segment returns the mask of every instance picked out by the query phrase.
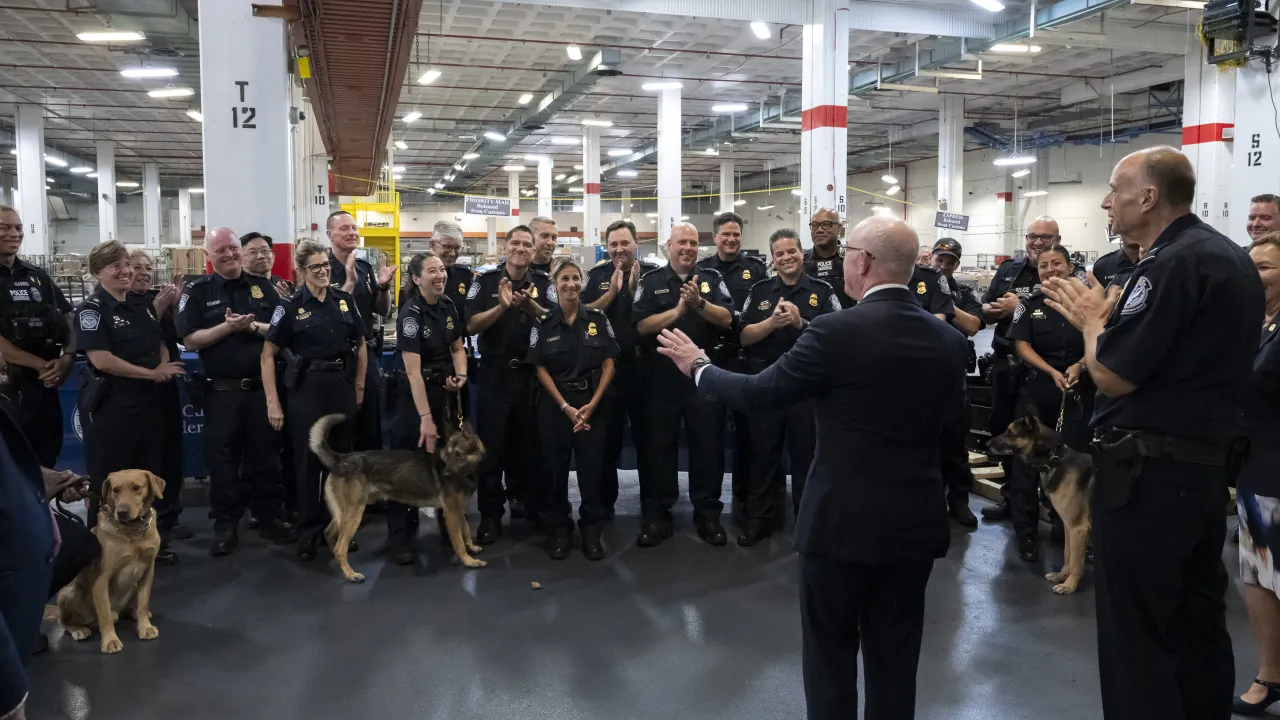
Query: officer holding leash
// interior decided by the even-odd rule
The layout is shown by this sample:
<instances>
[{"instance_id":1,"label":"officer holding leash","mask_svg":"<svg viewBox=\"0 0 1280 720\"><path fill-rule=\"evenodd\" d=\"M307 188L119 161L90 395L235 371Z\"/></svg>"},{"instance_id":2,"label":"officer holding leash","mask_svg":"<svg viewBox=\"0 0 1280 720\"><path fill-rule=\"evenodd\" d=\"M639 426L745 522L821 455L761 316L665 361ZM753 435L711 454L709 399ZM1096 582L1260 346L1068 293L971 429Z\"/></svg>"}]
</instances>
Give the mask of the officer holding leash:
<instances>
[{"instance_id":1,"label":"officer holding leash","mask_svg":"<svg viewBox=\"0 0 1280 720\"><path fill-rule=\"evenodd\" d=\"M1089 287L1075 279L1051 279L1044 289L1051 305L1083 332L1087 369L1107 401L1095 413L1093 543L1096 556L1098 649L1104 716L1110 720L1141 718L1192 718L1196 720L1226 720L1231 714L1234 678L1232 647L1225 620L1227 577L1222 558L1228 481L1237 474L1248 451L1241 444L1242 401L1250 380L1265 304L1260 277L1244 250L1190 212L1196 189L1192 163L1175 148L1157 147L1130 154L1116 165L1102 206L1113 220L1114 231L1137 242L1144 252L1123 290Z\"/></svg>"}]
</instances>

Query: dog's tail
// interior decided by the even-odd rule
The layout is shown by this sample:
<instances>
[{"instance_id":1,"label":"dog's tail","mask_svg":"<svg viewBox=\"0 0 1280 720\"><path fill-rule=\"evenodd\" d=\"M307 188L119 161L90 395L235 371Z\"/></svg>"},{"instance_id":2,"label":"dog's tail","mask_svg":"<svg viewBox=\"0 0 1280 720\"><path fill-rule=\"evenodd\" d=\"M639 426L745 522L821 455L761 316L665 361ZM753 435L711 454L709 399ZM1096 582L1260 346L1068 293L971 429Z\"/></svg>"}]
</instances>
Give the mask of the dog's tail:
<instances>
[{"instance_id":1,"label":"dog's tail","mask_svg":"<svg viewBox=\"0 0 1280 720\"><path fill-rule=\"evenodd\" d=\"M322 417L314 423L309 433L309 448L315 454L326 469L332 470L337 464L340 456L330 447L327 439L330 431L333 427L347 419L344 414L331 414Z\"/></svg>"}]
</instances>

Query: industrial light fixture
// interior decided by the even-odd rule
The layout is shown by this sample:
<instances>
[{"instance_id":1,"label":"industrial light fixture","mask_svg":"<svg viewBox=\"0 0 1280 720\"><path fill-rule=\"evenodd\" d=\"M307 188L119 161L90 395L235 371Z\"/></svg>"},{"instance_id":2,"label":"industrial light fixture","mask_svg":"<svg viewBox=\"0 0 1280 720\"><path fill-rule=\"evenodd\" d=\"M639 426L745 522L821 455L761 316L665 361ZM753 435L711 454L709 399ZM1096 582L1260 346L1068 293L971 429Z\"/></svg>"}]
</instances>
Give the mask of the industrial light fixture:
<instances>
[{"instance_id":1,"label":"industrial light fixture","mask_svg":"<svg viewBox=\"0 0 1280 720\"><path fill-rule=\"evenodd\" d=\"M758 21L750 23L750 28L758 39L767 39L771 37L771 29L767 23Z\"/></svg>"},{"instance_id":2,"label":"industrial light fixture","mask_svg":"<svg viewBox=\"0 0 1280 720\"><path fill-rule=\"evenodd\" d=\"M436 192L436 188L432 187L434 188L428 188L427 192L433 196Z\"/></svg>"},{"instance_id":3,"label":"industrial light fixture","mask_svg":"<svg viewBox=\"0 0 1280 720\"><path fill-rule=\"evenodd\" d=\"M466 165L462 163L458 163L453 166L453 170L461 171L465 170L466 166Z\"/></svg>"},{"instance_id":4,"label":"industrial light fixture","mask_svg":"<svg viewBox=\"0 0 1280 720\"><path fill-rule=\"evenodd\" d=\"M575 182L576 181L580 178L580 176L575 174L576 175L569 176L566 180L566 182L571 183Z\"/></svg>"},{"instance_id":5,"label":"industrial light fixture","mask_svg":"<svg viewBox=\"0 0 1280 720\"><path fill-rule=\"evenodd\" d=\"M1005 9L1005 6L995 0L970 0L976 5L991 12L999 12Z\"/></svg>"},{"instance_id":6,"label":"industrial light fixture","mask_svg":"<svg viewBox=\"0 0 1280 720\"><path fill-rule=\"evenodd\" d=\"M681 216L680 220L683 221L688 221L690 218L690 216L684 215L686 216Z\"/></svg>"},{"instance_id":7,"label":"industrial light fixture","mask_svg":"<svg viewBox=\"0 0 1280 720\"><path fill-rule=\"evenodd\" d=\"M632 178L637 177L638 173L634 170L620 170L616 173L618 177Z\"/></svg>"},{"instance_id":8,"label":"industrial light fixture","mask_svg":"<svg viewBox=\"0 0 1280 720\"><path fill-rule=\"evenodd\" d=\"M204 194L205 190L202 186L197 188L189 188L188 191L193 194Z\"/></svg>"},{"instance_id":9,"label":"industrial light fixture","mask_svg":"<svg viewBox=\"0 0 1280 720\"><path fill-rule=\"evenodd\" d=\"M195 91L191 88L187 87L168 87L149 91L148 96L155 98L165 98L186 97L194 95Z\"/></svg>"},{"instance_id":10,"label":"industrial light fixture","mask_svg":"<svg viewBox=\"0 0 1280 720\"><path fill-rule=\"evenodd\" d=\"M444 188L445 184L443 181L437 181L434 185L435 188L440 189Z\"/></svg>"},{"instance_id":11,"label":"industrial light fixture","mask_svg":"<svg viewBox=\"0 0 1280 720\"><path fill-rule=\"evenodd\" d=\"M128 78L161 78L178 76L179 73L177 69L170 67L143 66L139 67L127 68L120 71L122 76Z\"/></svg>"},{"instance_id":12,"label":"industrial light fixture","mask_svg":"<svg viewBox=\"0 0 1280 720\"><path fill-rule=\"evenodd\" d=\"M474 152L469 152L463 155L463 159L467 160L471 160L479 158L481 154Z\"/></svg>"},{"instance_id":13,"label":"industrial light fixture","mask_svg":"<svg viewBox=\"0 0 1280 720\"><path fill-rule=\"evenodd\" d=\"M70 169L71 174L84 174L93 172L93 168L88 167L84 166L78 166Z\"/></svg>"},{"instance_id":14,"label":"industrial light fixture","mask_svg":"<svg viewBox=\"0 0 1280 720\"><path fill-rule=\"evenodd\" d=\"M610 157L619 157L628 155L632 153L633 151L627 148L612 148L607 151L607 155Z\"/></svg>"},{"instance_id":15,"label":"industrial light fixture","mask_svg":"<svg viewBox=\"0 0 1280 720\"><path fill-rule=\"evenodd\" d=\"M203 122L203 117L202 112L196 109L190 109L185 112L189 117L198 122Z\"/></svg>"},{"instance_id":16,"label":"industrial light fixture","mask_svg":"<svg viewBox=\"0 0 1280 720\"><path fill-rule=\"evenodd\" d=\"M60 168L65 167L69 164L65 161L52 155L45 155L44 159L47 164Z\"/></svg>"},{"instance_id":17,"label":"industrial light fixture","mask_svg":"<svg viewBox=\"0 0 1280 720\"><path fill-rule=\"evenodd\" d=\"M521 105L525 105L532 101L533 97L533 93L523 93L519 98L517 102Z\"/></svg>"},{"instance_id":18,"label":"industrial light fixture","mask_svg":"<svg viewBox=\"0 0 1280 720\"><path fill-rule=\"evenodd\" d=\"M522 191L521 190L521 194L527 197L534 195L534 191L529 189L527 189Z\"/></svg>"},{"instance_id":19,"label":"industrial light fixture","mask_svg":"<svg viewBox=\"0 0 1280 720\"><path fill-rule=\"evenodd\" d=\"M406 114L403 118L403 122L408 123L412 123L416 121L422 117L422 112L414 110Z\"/></svg>"},{"instance_id":20,"label":"industrial light fixture","mask_svg":"<svg viewBox=\"0 0 1280 720\"><path fill-rule=\"evenodd\" d=\"M392 178L398 180L403 178L403 174L401 173L394 173Z\"/></svg>"},{"instance_id":21,"label":"industrial light fixture","mask_svg":"<svg viewBox=\"0 0 1280 720\"><path fill-rule=\"evenodd\" d=\"M393 167L393 173L402 173L406 171L406 167L402 165L398 165Z\"/></svg>"},{"instance_id":22,"label":"industrial light fixture","mask_svg":"<svg viewBox=\"0 0 1280 720\"><path fill-rule=\"evenodd\" d=\"M740 206L745 205L747 201L744 199L740 198L736 200L735 200L733 204L735 206Z\"/></svg>"},{"instance_id":23,"label":"industrial light fixture","mask_svg":"<svg viewBox=\"0 0 1280 720\"><path fill-rule=\"evenodd\" d=\"M877 204L872 207L872 214L876 216L881 216L890 215L891 213L890 209L882 204Z\"/></svg>"},{"instance_id":24,"label":"industrial light fixture","mask_svg":"<svg viewBox=\"0 0 1280 720\"><path fill-rule=\"evenodd\" d=\"M502 167L502 171L511 172L520 172L526 170L525 166L521 165L506 165Z\"/></svg>"},{"instance_id":25,"label":"industrial light fixture","mask_svg":"<svg viewBox=\"0 0 1280 720\"><path fill-rule=\"evenodd\" d=\"M583 193L584 189L581 187L571 187L566 191L572 193Z\"/></svg>"},{"instance_id":26,"label":"industrial light fixture","mask_svg":"<svg viewBox=\"0 0 1280 720\"><path fill-rule=\"evenodd\" d=\"M891 196L896 194L901 190L900 186L896 184L886 190L886 194Z\"/></svg>"},{"instance_id":27,"label":"industrial light fixture","mask_svg":"<svg viewBox=\"0 0 1280 720\"><path fill-rule=\"evenodd\" d=\"M675 81L660 81L658 82L650 82L642 85L642 89L649 91L665 90L670 89L679 89L683 87L682 83Z\"/></svg>"},{"instance_id":28,"label":"industrial light fixture","mask_svg":"<svg viewBox=\"0 0 1280 720\"><path fill-rule=\"evenodd\" d=\"M712 111L718 113L736 113L748 110L748 105L741 103L729 103L727 104L717 104L712 106Z\"/></svg>"},{"instance_id":29,"label":"industrial light fixture","mask_svg":"<svg viewBox=\"0 0 1280 720\"><path fill-rule=\"evenodd\" d=\"M506 136L501 133L494 131L485 131L483 134L485 138L489 139L496 142L502 142L506 140Z\"/></svg>"},{"instance_id":30,"label":"industrial light fixture","mask_svg":"<svg viewBox=\"0 0 1280 720\"><path fill-rule=\"evenodd\" d=\"M581 164L576 164L572 166L574 170L578 170L580 171L584 169L584 166Z\"/></svg>"},{"instance_id":31,"label":"industrial light fixture","mask_svg":"<svg viewBox=\"0 0 1280 720\"><path fill-rule=\"evenodd\" d=\"M95 171L96 172L90 172L84 177L89 178L97 178L99 174Z\"/></svg>"},{"instance_id":32,"label":"industrial light fixture","mask_svg":"<svg viewBox=\"0 0 1280 720\"><path fill-rule=\"evenodd\" d=\"M718 155L719 151L711 147L709 147L704 150L704 154L709 155Z\"/></svg>"},{"instance_id":33,"label":"industrial light fixture","mask_svg":"<svg viewBox=\"0 0 1280 720\"><path fill-rule=\"evenodd\" d=\"M397 149L402 150L407 150L408 146L406 142L402 140L395 140L394 145Z\"/></svg>"},{"instance_id":34,"label":"industrial light fixture","mask_svg":"<svg viewBox=\"0 0 1280 720\"><path fill-rule=\"evenodd\" d=\"M53 177L46 177L46 183L51 183L55 182Z\"/></svg>"},{"instance_id":35,"label":"industrial light fixture","mask_svg":"<svg viewBox=\"0 0 1280 720\"><path fill-rule=\"evenodd\" d=\"M614 125L612 121L596 119L584 119L580 122L583 126L602 127L611 127Z\"/></svg>"},{"instance_id":36,"label":"industrial light fixture","mask_svg":"<svg viewBox=\"0 0 1280 720\"><path fill-rule=\"evenodd\" d=\"M996 158L992 163L997 166L1008 166L1027 165L1035 163L1037 159L1035 156L1020 156L1015 154L1007 157Z\"/></svg>"},{"instance_id":37,"label":"industrial light fixture","mask_svg":"<svg viewBox=\"0 0 1280 720\"><path fill-rule=\"evenodd\" d=\"M1027 168L1022 169L1011 173L1011 177L1016 178L1024 177L1030 174L1031 170Z\"/></svg>"},{"instance_id":38,"label":"industrial light fixture","mask_svg":"<svg viewBox=\"0 0 1280 720\"><path fill-rule=\"evenodd\" d=\"M554 178L555 181L563 181L566 177L566 175L562 173L563 174L557 174Z\"/></svg>"},{"instance_id":39,"label":"industrial light fixture","mask_svg":"<svg viewBox=\"0 0 1280 720\"><path fill-rule=\"evenodd\" d=\"M551 144L558 145L578 145L580 141L579 137L569 136L555 136L550 139Z\"/></svg>"},{"instance_id":40,"label":"industrial light fixture","mask_svg":"<svg viewBox=\"0 0 1280 720\"><path fill-rule=\"evenodd\" d=\"M566 52L569 58L574 61L580 61L582 58L582 53L580 48L576 45L570 45L566 47Z\"/></svg>"},{"instance_id":41,"label":"industrial light fixture","mask_svg":"<svg viewBox=\"0 0 1280 720\"><path fill-rule=\"evenodd\" d=\"M135 188L139 187L139 183L131 181L116 181L115 186L121 188Z\"/></svg>"},{"instance_id":42,"label":"industrial light fixture","mask_svg":"<svg viewBox=\"0 0 1280 720\"><path fill-rule=\"evenodd\" d=\"M429 69L417 78L417 83L421 85L426 85L431 83L438 79L442 74L441 70L433 69Z\"/></svg>"},{"instance_id":43,"label":"industrial light fixture","mask_svg":"<svg viewBox=\"0 0 1280 720\"><path fill-rule=\"evenodd\" d=\"M528 162L539 163L544 160L549 160L550 158L544 155L531 154L523 155L523 160Z\"/></svg>"},{"instance_id":44,"label":"industrial light fixture","mask_svg":"<svg viewBox=\"0 0 1280 720\"><path fill-rule=\"evenodd\" d=\"M996 53L1023 54L1032 53L1032 54L1040 52L1042 48L1036 45L1029 45L1013 43L997 43L988 48L986 52Z\"/></svg>"},{"instance_id":45,"label":"industrial light fixture","mask_svg":"<svg viewBox=\"0 0 1280 720\"><path fill-rule=\"evenodd\" d=\"M803 194L801 190L799 189L793 189L790 193L796 196L802 196Z\"/></svg>"},{"instance_id":46,"label":"industrial light fixture","mask_svg":"<svg viewBox=\"0 0 1280 720\"><path fill-rule=\"evenodd\" d=\"M899 183L898 179L890 173L881 176L882 181L889 185L895 185Z\"/></svg>"},{"instance_id":47,"label":"industrial light fixture","mask_svg":"<svg viewBox=\"0 0 1280 720\"><path fill-rule=\"evenodd\" d=\"M1037 190L1035 191L1028 191L1023 193L1022 197L1026 198L1030 198L1046 196L1049 192L1046 190Z\"/></svg>"},{"instance_id":48,"label":"industrial light fixture","mask_svg":"<svg viewBox=\"0 0 1280 720\"><path fill-rule=\"evenodd\" d=\"M105 30L103 31L89 31L78 33L77 38L84 42L131 42L145 40L145 36L143 33L134 31Z\"/></svg>"}]
</instances>

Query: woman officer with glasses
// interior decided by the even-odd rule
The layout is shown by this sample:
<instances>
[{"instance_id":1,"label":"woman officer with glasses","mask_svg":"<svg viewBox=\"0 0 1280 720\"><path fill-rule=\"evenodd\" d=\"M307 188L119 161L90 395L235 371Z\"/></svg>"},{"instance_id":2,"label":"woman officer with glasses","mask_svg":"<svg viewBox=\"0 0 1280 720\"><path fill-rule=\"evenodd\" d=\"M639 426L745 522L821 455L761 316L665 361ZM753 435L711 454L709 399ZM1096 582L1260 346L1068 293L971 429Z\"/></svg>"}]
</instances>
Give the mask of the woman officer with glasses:
<instances>
[{"instance_id":1,"label":"woman officer with glasses","mask_svg":"<svg viewBox=\"0 0 1280 720\"><path fill-rule=\"evenodd\" d=\"M309 239L298 244L293 255L304 284L297 293L276 310L262 350L261 368L269 422L278 431L284 426L285 419L276 384L276 354L285 349L291 350L295 356L285 373L284 384L288 391L289 431L295 452L299 536L297 553L300 560L312 560L328 514L323 498L322 465L308 447L308 436L313 424L325 415L336 413L352 418L364 400L367 355L364 324L360 318L352 295L330 285L330 266L327 248ZM349 422L338 425L329 441L338 453L351 451L352 426Z\"/></svg>"}]
</instances>

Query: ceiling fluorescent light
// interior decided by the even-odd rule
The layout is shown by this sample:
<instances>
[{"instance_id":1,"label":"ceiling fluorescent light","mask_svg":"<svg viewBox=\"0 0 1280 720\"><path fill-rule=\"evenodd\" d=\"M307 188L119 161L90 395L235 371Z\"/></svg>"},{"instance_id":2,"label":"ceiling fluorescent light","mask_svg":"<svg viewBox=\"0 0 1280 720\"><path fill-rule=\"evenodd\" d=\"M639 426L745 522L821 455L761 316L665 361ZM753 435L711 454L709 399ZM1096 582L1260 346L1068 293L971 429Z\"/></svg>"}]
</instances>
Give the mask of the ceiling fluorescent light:
<instances>
[{"instance_id":1,"label":"ceiling fluorescent light","mask_svg":"<svg viewBox=\"0 0 1280 720\"><path fill-rule=\"evenodd\" d=\"M394 173L393 175L393 179L398 180L403 178L403 174L401 173Z\"/></svg>"},{"instance_id":2,"label":"ceiling fluorescent light","mask_svg":"<svg viewBox=\"0 0 1280 720\"><path fill-rule=\"evenodd\" d=\"M520 96L518 100L518 104L525 105L532 101L533 97L533 93L525 93Z\"/></svg>"},{"instance_id":3,"label":"ceiling fluorescent light","mask_svg":"<svg viewBox=\"0 0 1280 720\"><path fill-rule=\"evenodd\" d=\"M633 178L638 176L638 172L634 170L620 170L616 173L618 177Z\"/></svg>"},{"instance_id":4,"label":"ceiling fluorescent light","mask_svg":"<svg viewBox=\"0 0 1280 720\"><path fill-rule=\"evenodd\" d=\"M566 47L566 52L571 61L580 61L582 58L582 53L580 48L576 45L570 45Z\"/></svg>"},{"instance_id":5,"label":"ceiling fluorescent light","mask_svg":"<svg viewBox=\"0 0 1280 720\"><path fill-rule=\"evenodd\" d=\"M194 109L190 109L185 112L189 117L198 122L203 122L203 116L201 111Z\"/></svg>"},{"instance_id":6,"label":"ceiling fluorescent light","mask_svg":"<svg viewBox=\"0 0 1280 720\"><path fill-rule=\"evenodd\" d=\"M435 188L440 189L444 188L445 184L443 181L437 181L434 185Z\"/></svg>"},{"instance_id":7,"label":"ceiling fluorescent light","mask_svg":"<svg viewBox=\"0 0 1280 720\"><path fill-rule=\"evenodd\" d=\"M194 187L187 190L193 194L203 194L206 190L202 187L194 188Z\"/></svg>"},{"instance_id":8,"label":"ceiling fluorescent light","mask_svg":"<svg viewBox=\"0 0 1280 720\"><path fill-rule=\"evenodd\" d=\"M128 42L145 40L145 36L142 32L131 31L107 30L105 31L89 31L78 33L77 38L82 41L87 42Z\"/></svg>"},{"instance_id":9,"label":"ceiling fluorescent light","mask_svg":"<svg viewBox=\"0 0 1280 720\"><path fill-rule=\"evenodd\" d=\"M465 170L466 166L466 165L462 163L458 163L453 166L453 170L461 171Z\"/></svg>"},{"instance_id":10,"label":"ceiling fluorescent light","mask_svg":"<svg viewBox=\"0 0 1280 720\"><path fill-rule=\"evenodd\" d=\"M484 137L490 140L497 142L502 142L506 140L506 136L502 134L495 131L484 131Z\"/></svg>"},{"instance_id":11,"label":"ceiling fluorescent light","mask_svg":"<svg viewBox=\"0 0 1280 720\"><path fill-rule=\"evenodd\" d=\"M473 160L479 158L481 154L474 152L469 152L463 155L463 159L468 160Z\"/></svg>"},{"instance_id":12,"label":"ceiling fluorescent light","mask_svg":"<svg viewBox=\"0 0 1280 720\"><path fill-rule=\"evenodd\" d=\"M95 171L96 172L90 172L84 177L89 178L97 178L99 174Z\"/></svg>"},{"instance_id":13,"label":"ceiling fluorescent light","mask_svg":"<svg viewBox=\"0 0 1280 720\"><path fill-rule=\"evenodd\" d=\"M422 112L414 110L407 114L402 118L403 122L408 123L412 123L416 121L422 117Z\"/></svg>"},{"instance_id":14,"label":"ceiling fluorescent light","mask_svg":"<svg viewBox=\"0 0 1280 720\"><path fill-rule=\"evenodd\" d=\"M566 174L560 173L562 174L557 174L554 178L555 181L562 181L566 178Z\"/></svg>"},{"instance_id":15,"label":"ceiling fluorescent light","mask_svg":"<svg viewBox=\"0 0 1280 720\"><path fill-rule=\"evenodd\" d=\"M540 163L544 160L550 160L550 158L543 155L529 154L523 156L523 160L530 162L536 163Z\"/></svg>"},{"instance_id":16,"label":"ceiling fluorescent light","mask_svg":"<svg viewBox=\"0 0 1280 720\"><path fill-rule=\"evenodd\" d=\"M85 174L93 172L93 168L82 166L78 166L70 169L71 174Z\"/></svg>"},{"instance_id":17,"label":"ceiling fluorescent light","mask_svg":"<svg viewBox=\"0 0 1280 720\"><path fill-rule=\"evenodd\" d=\"M525 166L521 165L506 165L502 167L502 171L511 172L520 172L526 170Z\"/></svg>"},{"instance_id":18,"label":"ceiling fluorescent light","mask_svg":"<svg viewBox=\"0 0 1280 720\"><path fill-rule=\"evenodd\" d=\"M417 83L421 85L426 85L431 83L438 79L442 74L441 70L429 69L417 78Z\"/></svg>"},{"instance_id":19,"label":"ceiling fluorescent light","mask_svg":"<svg viewBox=\"0 0 1280 720\"><path fill-rule=\"evenodd\" d=\"M709 147L704 150L704 154L709 155L717 155L720 153L714 148Z\"/></svg>"},{"instance_id":20,"label":"ceiling fluorescent light","mask_svg":"<svg viewBox=\"0 0 1280 720\"><path fill-rule=\"evenodd\" d=\"M579 137L561 136L553 136L550 141L552 145L578 145L580 141Z\"/></svg>"},{"instance_id":21,"label":"ceiling fluorescent light","mask_svg":"<svg viewBox=\"0 0 1280 720\"><path fill-rule=\"evenodd\" d=\"M155 98L162 98L185 97L192 96L195 92L192 88L186 87L168 87L149 91L148 96Z\"/></svg>"},{"instance_id":22,"label":"ceiling fluorescent light","mask_svg":"<svg viewBox=\"0 0 1280 720\"><path fill-rule=\"evenodd\" d=\"M643 84L642 87L644 90L651 91L673 89L679 89L683 87L682 83L675 81L661 81L659 82L651 82Z\"/></svg>"},{"instance_id":23,"label":"ceiling fluorescent light","mask_svg":"<svg viewBox=\"0 0 1280 720\"><path fill-rule=\"evenodd\" d=\"M796 196L802 196L803 194L801 190L799 189L793 189L790 193Z\"/></svg>"},{"instance_id":24,"label":"ceiling fluorescent light","mask_svg":"<svg viewBox=\"0 0 1280 720\"><path fill-rule=\"evenodd\" d=\"M115 183L116 187L123 188L135 188L139 187L139 183L131 181L119 181Z\"/></svg>"},{"instance_id":25,"label":"ceiling fluorescent light","mask_svg":"<svg viewBox=\"0 0 1280 720\"><path fill-rule=\"evenodd\" d=\"M567 192L572 193L583 193L584 189L581 187L572 187L568 188Z\"/></svg>"},{"instance_id":26,"label":"ceiling fluorescent light","mask_svg":"<svg viewBox=\"0 0 1280 720\"><path fill-rule=\"evenodd\" d=\"M402 165L398 165L393 167L393 173L402 173L406 171L406 167Z\"/></svg>"},{"instance_id":27,"label":"ceiling fluorescent light","mask_svg":"<svg viewBox=\"0 0 1280 720\"><path fill-rule=\"evenodd\" d=\"M1036 162L1036 156L1015 156L996 158L993 162L994 165L999 166L1028 165Z\"/></svg>"},{"instance_id":28,"label":"ceiling fluorescent light","mask_svg":"<svg viewBox=\"0 0 1280 720\"><path fill-rule=\"evenodd\" d=\"M55 182L54 178L50 177L46 177L46 183L53 183Z\"/></svg>"},{"instance_id":29,"label":"ceiling fluorescent light","mask_svg":"<svg viewBox=\"0 0 1280 720\"><path fill-rule=\"evenodd\" d=\"M655 218L659 216L659 214L655 212L656 213L646 213L646 217L653 218Z\"/></svg>"},{"instance_id":30,"label":"ceiling fluorescent light","mask_svg":"<svg viewBox=\"0 0 1280 720\"><path fill-rule=\"evenodd\" d=\"M735 200L733 204L735 206L740 206L745 205L747 201L744 199L740 198L736 200Z\"/></svg>"},{"instance_id":31,"label":"ceiling fluorescent light","mask_svg":"<svg viewBox=\"0 0 1280 720\"><path fill-rule=\"evenodd\" d=\"M1041 47L1034 45L1028 46L1028 45L1012 43L997 43L988 48L986 52L999 53L1021 54L1032 53L1037 53L1041 51Z\"/></svg>"},{"instance_id":32,"label":"ceiling fluorescent light","mask_svg":"<svg viewBox=\"0 0 1280 720\"><path fill-rule=\"evenodd\" d=\"M406 142L402 140L394 140L394 145L397 149L402 150L407 150L408 146Z\"/></svg>"},{"instance_id":33,"label":"ceiling fluorescent light","mask_svg":"<svg viewBox=\"0 0 1280 720\"><path fill-rule=\"evenodd\" d=\"M61 168L68 166L67 162L59 158L49 155L45 155L44 158L45 162L50 165Z\"/></svg>"},{"instance_id":34,"label":"ceiling fluorescent light","mask_svg":"<svg viewBox=\"0 0 1280 720\"><path fill-rule=\"evenodd\" d=\"M718 113L736 113L748 110L748 105L741 103L729 103L727 104L717 104L712 106L712 111Z\"/></svg>"},{"instance_id":35,"label":"ceiling fluorescent light","mask_svg":"<svg viewBox=\"0 0 1280 720\"><path fill-rule=\"evenodd\" d=\"M1000 12L1005 9L1005 6L995 0L970 0L976 5L993 13Z\"/></svg>"},{"instance_id":36,"label":"ceiling fluorescent light","mask_svg":"<svg viewBox=\"0 0 1280 720\"><path fill-rule=\"evenodd\" d=\"M898 179L891 174L886 174L881 176L881 180L890 185L895 185L899 183Z\"/></svg>"},{"instance_id":37,"label":"ceiling fluorescent light","mask_svg":"<svg viewBox=\"0 0 1280 720\"><path fill-rule=\"evenodd\" d=\"M607 155L610 157L619 157L628 155L632 154L633 150L626 148L615 148L607 150Z\"/></svg>"},{"instance_id":38,"label":"ceiling fluorescent light","mask_svg":"<svg viewBox=\"0 0 1280 720\"><path fill-rule=\"evenodd\" d=\"M427 191L428 193L434 195L436 192L436 188L432 187L434 188L429 188Z\"/></svg>"},{"instance_id":39,"label":"ceiling fluorescent light","mask_svg":"<svg viewBox=\"0 0 1280 720\"><path fill-rule=\"evenodd\" d=\"M1016 178L1024 177L1030 174L1031 170L1027 168L1024 168L1011 173L1011 177Z\"/></svg>"},{"instance_id":40,"label":"ceiling fluorescent light","mask_svg":"<svg viewBox=\"0 0 1280 720\"><path fill-rule=\"evenodd\" d=\"M886 190L886 194L891 196L896 194L901 190L900 186L896 184Z\"/></svg>"},{"instance_id":41,"label":"ceiling fluorescent light","mask_svg":"<svg viewBox=\"0 0 1280 720\"><path fill-rule=\"evenodd\" d=\"M750 28L758 39L767 39L771 37L771 29L767 23L758 21L750 23Z\"/></svg>"},{"instance_id":42,"label":"ceiling fluorescent light","mask_svg":"<svg viewBox=\"0 0 1280 720\"><path fill-rule=\"evenodd\" d=\"M582 126L603 127L612 127L613 125L612 121L596 119L585 119L581 121Z\"/></svg>"},{"instance_id":43,"label":"ceiling fluorescent light","mask_svg":"<svg viewBox=\"0 0 1280 720\"><path fill-rule=\"evenodd\" d=\"M583 170L584 166L581 164L576 164L572 166L574 170Z\"/></svg>"},{"instance_id":44,"label":"ceiling fluorescent light","mask_svg":"<svg viewBox=\"0 0 1280 720\"><path fill-rule=\"evenodd\" d=\"M140 67L127 68L120 71L122 76L128 78L160 78L177 76L180 73L175 68L169 67L162 67L144 66Z\"/></svg>"},{"instance_id":45,"label":"ceiling fluorescent light","mask_svg":"<svg viewBox=\"0 0 1280 720\"><path fill-rule=\"evenodd\" d=\"M1030 191L1022 193L1022 197L1027 198L1031 198L1045 196L1049 193L1045 190L1039 190L1037 191Z\"/></svg>"},{"instance_id":46,"label":"ceiling fluorescent light","mask_svg":"<svg viewBox=\"0 0 1280 720\"><path fill-rule=\"evenodd\" d=\"M766 205L762 206L757 206L756 210L760 211L764 211L772 209L776 206L773 205Z\"/></svg>"}]
</instances>

